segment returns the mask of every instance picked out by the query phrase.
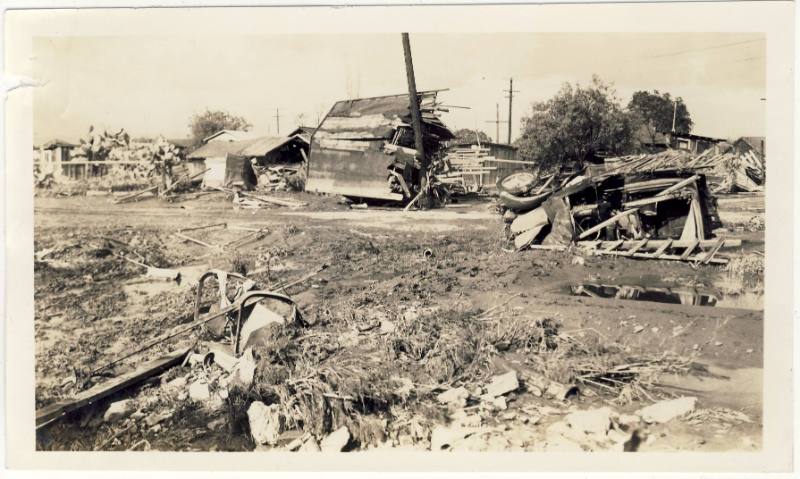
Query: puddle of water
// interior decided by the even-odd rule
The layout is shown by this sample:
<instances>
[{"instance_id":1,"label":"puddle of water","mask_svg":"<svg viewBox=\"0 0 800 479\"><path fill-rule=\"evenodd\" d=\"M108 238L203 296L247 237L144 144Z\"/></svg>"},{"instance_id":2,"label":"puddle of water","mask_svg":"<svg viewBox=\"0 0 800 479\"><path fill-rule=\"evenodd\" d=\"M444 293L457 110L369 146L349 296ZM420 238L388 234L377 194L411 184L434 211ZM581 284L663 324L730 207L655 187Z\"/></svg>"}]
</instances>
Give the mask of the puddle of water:
<instances>
[{"instance_id":1,"label":"puddle of water","mask_svg":"<svg viewBox=\"0 0 800 479\"><path fill-rule=\"evenodd\" d=\"M128 296L134 298L137 296L154 295L166 291L170 291L179 288L186 288L191 287L199 281L200 276L210 268L208 265L194 265L177 268L180 272L180 277L178 281L166 280L143 277L131 280L123 284L122 289Z\"/></svg>"},{"instance_id":2,"label":"puddle of water","mask_svg":"<svg viewBox=\"0 0 800 479\"><path fill-rule=\"evenodd\" d=\"M667 390L683 395L692 395L703 399L704 407L718 406L745 410L754 415L754 419L760 419L761 415L763 375L763 368L739 368L733 369L714 366L708 366L709 376L687 375L674 375L670 374L659 377L658 383Z\"/></svg>"},{"instance_id":3,"label":"puddle of water","mask_svg":"<svg viewBox=\"0 0 800 479\"><path fill-rule=\"evenodd\" d=\"M580 296L641 301L698 306L723 307L763 311L763 293L748 292L732 295L718 295L706 292L701 292L691 289L656 287L648 287L637 285L607 285L587 283L569 285L569 294Z\"/></svg>"}]
</instances>

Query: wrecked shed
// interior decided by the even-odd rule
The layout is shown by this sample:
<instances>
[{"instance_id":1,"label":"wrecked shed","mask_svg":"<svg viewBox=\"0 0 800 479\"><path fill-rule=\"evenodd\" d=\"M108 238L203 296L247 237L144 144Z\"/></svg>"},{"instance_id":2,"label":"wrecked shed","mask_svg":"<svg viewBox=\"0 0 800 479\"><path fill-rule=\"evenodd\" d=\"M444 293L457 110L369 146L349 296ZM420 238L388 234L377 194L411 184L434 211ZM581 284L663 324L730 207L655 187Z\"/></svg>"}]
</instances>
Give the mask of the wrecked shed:
<instances>
[{"instance_id":1,"label":"wrecked shed","mask_svg":"<svg viewBox=\"0 0 800 479\"><path fill-rule=\"evenodd\" d=\"M411 124L411 114L408 94L339 101L335 104L311 137L306 190L354 197L400 201L414 196L414 190L418 183L421 164L415 157L414 136ZM435 112L436 90L418 93L422 117L423 138L426 156L432 159L439 157L442 143L454 137L452 132L444 125Z\"/></svg>"},{"instance_id":2,"label":"wrecked shed","mask_svg":"<svg viewBox=\"0 0 800 479\"><path fill-rule=\"evenodd\" d=\"M201 172L207 170L203 178L203 184L207 186L242 187L246 189L252 188L257 182L254 166L268 166L294 164L300 164L303 160L303 155L308 149L308 143L299 135L289 137L259 137L241 140L223 141L210 141L196 150L187 155L192 171Z\"/></svg>"}]
</instances>

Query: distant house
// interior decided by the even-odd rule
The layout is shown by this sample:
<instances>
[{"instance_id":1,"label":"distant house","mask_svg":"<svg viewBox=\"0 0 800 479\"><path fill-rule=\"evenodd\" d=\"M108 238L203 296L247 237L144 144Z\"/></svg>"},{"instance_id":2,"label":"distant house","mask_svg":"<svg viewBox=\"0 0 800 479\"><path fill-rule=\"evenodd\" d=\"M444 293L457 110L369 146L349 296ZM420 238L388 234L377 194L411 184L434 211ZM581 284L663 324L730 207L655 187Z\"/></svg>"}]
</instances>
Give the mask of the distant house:
<instances>
[{"instance_id":1,"label":"distant house","mask_svg":"<svg viewBox=\"0 0 800 479\"><path fill-rule=\"evenodd\" d=\"M51 174L55 177L60 177L62 173L62 163L70 162L73 157L73 150L79 146L77 144L58 139L54 139L47 142L34 149L34 167L37 174Z\"/></svg>"},{"instance_id":2,"label":"distant house","mask_svg":"<svg viewBox=\"0 0 800 479\"><path fill-rule=\"evenodd\" d=\"M711 148L717 148L718 145L726 140L684 133L670 132L657 132L651 136L646 127L642 127L637 133L637 138L641 147L647 152L652 153L660 152L669 149L685 151L695 154L699 154Z\"/></svg>"},{"instance_id":3,"label":"distant house","mask_svg":"<svg viewBox=\"0 0 800 479\"><path fill-rule=\"evenodd\" d=\"M299 135L288 137L259 137L237 140L232 140L229 134L218 135L209 136L210 140L200 147L190 152L187 156L190 167L190 174L194 175L208 169L203 178L205 186L238 186L250 189L257 181L253 166L283 166L302 163L304 154L308 153L309 143Z\"/></svg>"}]
</instances>

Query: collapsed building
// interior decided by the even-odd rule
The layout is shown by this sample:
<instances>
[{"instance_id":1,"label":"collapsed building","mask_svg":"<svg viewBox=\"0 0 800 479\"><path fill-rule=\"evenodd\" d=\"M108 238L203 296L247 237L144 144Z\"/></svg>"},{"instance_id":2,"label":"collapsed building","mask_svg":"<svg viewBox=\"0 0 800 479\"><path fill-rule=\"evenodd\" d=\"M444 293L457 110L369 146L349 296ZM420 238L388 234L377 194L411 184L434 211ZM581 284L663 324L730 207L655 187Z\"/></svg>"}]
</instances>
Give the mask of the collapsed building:
<instances>
[{"instance_id":1,"label":"collapsed building","mask_svg":"<svg viewBox=\"0 0 800 479\"><path fill-rule=\"evenodd\" d=\"M418 190L422 164L417 157L411 120L411 111L408 93L396 95L338 101L332 108L312 135L307 170L306 190L359 198L398 201L411 200ZM436 106L437 91L418 92L421 114L424 150L427 157L434 162L440 158L443 143L453 138L453 134L439 118Z\"/></svg>"},{"instance_id":2,"label":"collapsed building","mask_svg":"<svg viewBox=\"0 0 800 479\"><path fill-rule=\"evenodd\" d=\"M737 246L736 242L714 237L712 231L721 226L715 199L710 193L704 175L678 170L660 170L651 172L611 173L588 176L574 174L563 177L553 175L541 179L527 172L513 174L498 182L500 204L505 211L504 215L517 250L539 247L557 249L576 243L599 254L651 259L661 259L723 264L728 260L715 256L721 248Z\"/></svg>"},{"instance_id":3,"label":"collapsed building","mask_svg":"<svg viewBox=\"0 0 800 479\"><path fill-rule=\"evenodd\" d=\"M234 187L251 190L258 184L261 173L267 173L269 169L299 171L308 150L308 142L300 134L286 137L243 137L234 131L224 130L205 139L205 144L188 154L187 158L192 174L203 172L203 185L207 187Z\"/></svg>"}]
</instances>

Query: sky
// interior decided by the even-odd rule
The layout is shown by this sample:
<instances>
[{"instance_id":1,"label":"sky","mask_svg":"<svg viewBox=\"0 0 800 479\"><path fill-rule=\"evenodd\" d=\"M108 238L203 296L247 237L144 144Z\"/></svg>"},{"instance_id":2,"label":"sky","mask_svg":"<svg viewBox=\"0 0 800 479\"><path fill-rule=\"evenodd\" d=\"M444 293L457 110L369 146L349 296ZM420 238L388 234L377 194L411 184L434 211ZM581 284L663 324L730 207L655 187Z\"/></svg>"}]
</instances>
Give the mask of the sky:
<instances>
[{"instance_id":1,"label":"sky","mask_svg":"<svg viewBox=\"0 0 800 479\"><path fill-rule=\"evenodd\" d=\"M124 128L133 136L180 138L189 136L190 117L207 109L227 111L246 118L258 134L275 135L279 132L284 135L299 124L314 125L337 100L408 92L400 34L213 36L206 32L193 37L37 37L34 43L34 75L42 84L34 93L34 144L57 138L74 142L86 134L90 125L111 131ZM512 141L519 135L520 119L529 113L533 102L544 101L556 94L564 82L588 85L595 74L615 87L620 102L625 106L635 90L667 92L684 100L695 123L694 134L731 139L765 135L766 39L763 34L741 33L484 33L476 34L411 34L411 44L418 90L447 89L438 95L443 104L470 107L441 114L450 129L481 129L494 138L497 104L502 122L508 120L508 80L513 77ZM507 123L500 124L500 141L507 141Z\"/></svg>"}]
</instances>

